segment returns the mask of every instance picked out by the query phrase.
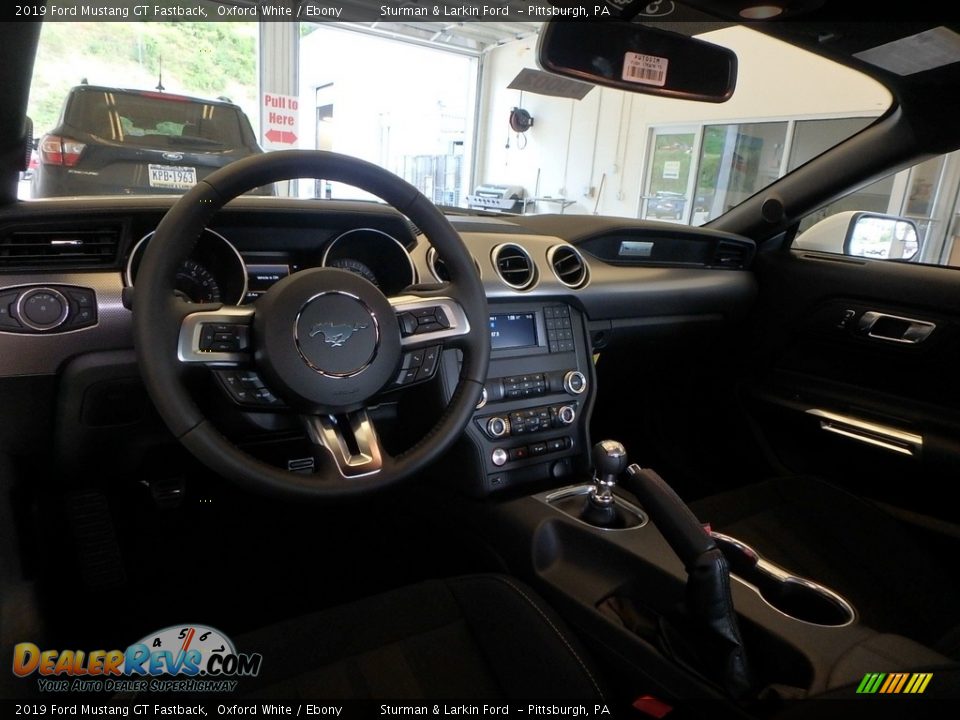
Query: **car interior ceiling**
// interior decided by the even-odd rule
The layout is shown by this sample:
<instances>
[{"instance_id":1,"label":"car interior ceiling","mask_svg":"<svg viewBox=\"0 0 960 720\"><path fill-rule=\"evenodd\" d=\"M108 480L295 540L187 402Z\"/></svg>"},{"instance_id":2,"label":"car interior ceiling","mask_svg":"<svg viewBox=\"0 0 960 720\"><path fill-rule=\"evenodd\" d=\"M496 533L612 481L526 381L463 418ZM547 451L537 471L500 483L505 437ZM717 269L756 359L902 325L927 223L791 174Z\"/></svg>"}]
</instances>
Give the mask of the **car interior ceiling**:
<instances>
[{"instance_id":1,"label":"car interior ceiling","mask_svg":"<svg viewBox=\"0 0 960 720\"><path fill-rule=\"evenodd\" d=\"M942 23L835 23L826 6L800 22L770 24L762 31L872 74L891 90L895 106L871 126L692 233L676 232L677 243L742 242L753 262L742 270L620 269L585 250L594 268L590 289L613 288L609 296L569 300L573 326L585 341L571 356L590 391L575 394L579 425L563 481L544 476L490 492L488 407L464 424L463 442L407 483L336 502L315 502L252 490L213 472L170 433L139 378L140 366L129 331L119 345L91 348L51 371L0 376L0 643L5 649L21 637L44 638L51 647L118 647L159 627L194 617L283 653L279 637L326 632L333 609L421 582L485 574L510 576L530 585L574 631L618 700L628 704L639 695L719 700L758 696L758 685L795 697L839 692L894 658L890 671L937 669L945 679L960 660L956 567L960 530L951 491L960 461L960 394L951 389L960 342L960 295L955 271L906 263L864 262L790 250L800 219L851 189L929 156L960 149L960 130L942 117L943 89L960 87L960 62L908 77L870 68L852 54ZM17 171L22 161L31 71L40 25L1 28L0 226L116 215L131 235L157 224L170 205L156 200L98 200L85 206L17 202ZM468 215L453 226L477 243L556 237L581 249L626 227L640 239L661 232L656 222L535 215L477 229ZM431 381L378 408L385 447L397 455L427 433L454 393L459 364L452 354ZM279 229L360 217L391 232L409 227L399 213L347 203L303 210L295 202L244 203L229 203L221 221L243 239L243 226ZM628 503L595 526L549 496L561 485L586 484L620 459L615 448L590 448L605 437L618 440L646 475L615 470ZM861 414L881 425L904 426L924 436L923 456L891 455L819 431L808 410L823 406ZM939 338L916 351L830 333L831 318L849 308L861 315L872 309L936 322ZM753 547L764 560L841 595L811 609L757 570L721 540L683 555L699 538L691 519ZM253 457L280 462L303 451L300 427L262 425L269 433L226 420L222 433ZM755 580L733 583L734 633L722 627L728 616L695 630L697 576L705 605L714 610L720 565ZM113 420L90 431L69 425L100 387L104 409L133 413L137 422L114 431ZM566 295L491 296L508 313L545 312L569 304ZM466 596L495 592L466 580L446 586L475 634L489 627L472 616ZM201 408L212 417L225 403L219 387L199 375L192 383ZM489 376L506 378L516 358L494 353ZM631 521L638 505L647 537L609 529ZM722 20L731 12L723 3L688 2ZM427 262L422 234L407 245L418 262ZM756 677L734 670L744 648ZM23 692L4 677L0 696ZM682 273L712 273L709 287ZM771 707L748 705L747 714L768 715ZM715 652L717 634L737 641ZM476 465L489 469L476 481L467 477ZM408 605L369 605L373 614ZM544 352L545 373L560 372ZM530 362L514 374L538 372Z\"/></svg>"}]
</instances>

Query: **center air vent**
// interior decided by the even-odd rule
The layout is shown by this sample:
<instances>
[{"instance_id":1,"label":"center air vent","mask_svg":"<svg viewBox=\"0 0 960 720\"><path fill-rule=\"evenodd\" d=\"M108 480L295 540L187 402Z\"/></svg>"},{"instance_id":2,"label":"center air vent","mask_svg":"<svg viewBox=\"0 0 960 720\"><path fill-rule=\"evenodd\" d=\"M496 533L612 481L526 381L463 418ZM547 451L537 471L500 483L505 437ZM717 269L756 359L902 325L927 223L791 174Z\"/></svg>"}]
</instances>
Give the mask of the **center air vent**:
<instances>
[{"instance_id":1,"label":"center air vent","mask_svg":"<svg viewBox=\"0 0 960 720\"><path fill-rule=\"evenodd\" d=\"M494 248L492 252L492 261L497 273L506 285L517 290L523 290L532 286L536 279L536 269L532 259L525 249L515 244L502 244Z\"/></svg>"},{"instance_id":2,"label":"center air vent","mask_svg":"<svg viewBox=\"0 0 960 720\"><path fill-rule=\"evenodd\" d=\"M117 226L80 229L38 229L10 230L0 236L0 269L42 269L53 268L76 269L111 266L116 263L121 231Z\"/></svg>"},{"instance_id":3,"label":"center air vent","mask_svg":"<svg viewBox=\"0 0 960 720\"><path fill-rule=\"evenodd\" d=\"M572 246L566 245L558 245L551 248L547 254L548 261L559 281L568 287L576 289L583 286L588 278L588 272L586 264L580 252Z\"/></svg>"}]
</instances>

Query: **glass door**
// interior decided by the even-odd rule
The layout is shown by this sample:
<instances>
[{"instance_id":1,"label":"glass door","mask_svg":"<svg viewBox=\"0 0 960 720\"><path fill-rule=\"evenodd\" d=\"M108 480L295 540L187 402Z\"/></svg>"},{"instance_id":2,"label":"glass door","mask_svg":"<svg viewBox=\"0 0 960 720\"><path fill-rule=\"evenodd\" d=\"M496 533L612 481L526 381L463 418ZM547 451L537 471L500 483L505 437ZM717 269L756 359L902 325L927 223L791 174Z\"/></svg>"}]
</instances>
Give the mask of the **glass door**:
<instances>
[{"instance_id":1,"label":"glass door","mask_svg":"<svg viewBox=\"0 0 960 720\"><path fill-rule=\"evenodd\" d=\"M654 129L652 133L650 159L644 193L641 198L639 218L683 223L689 223L692 204L690 200L693 192L695 163L699 152L699 128L693 127Z\"/></svg>"}]
</instances>

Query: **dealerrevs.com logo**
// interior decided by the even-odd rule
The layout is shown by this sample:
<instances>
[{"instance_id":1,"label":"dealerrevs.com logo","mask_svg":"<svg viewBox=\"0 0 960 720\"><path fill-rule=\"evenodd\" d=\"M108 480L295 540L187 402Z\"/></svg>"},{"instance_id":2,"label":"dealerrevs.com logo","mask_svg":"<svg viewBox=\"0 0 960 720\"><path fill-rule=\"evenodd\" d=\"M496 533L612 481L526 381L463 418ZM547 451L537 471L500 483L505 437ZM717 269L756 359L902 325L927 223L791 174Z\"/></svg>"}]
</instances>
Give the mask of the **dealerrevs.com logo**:
<instances>
[{"instance_id":1,"label":"dealerrevs.com logo","mask_svg":"<svg viewBox=\"0 0 960 720\"><path fill-rule=\"evenodd\" d=\"M36 676L39 690L46 692L161 692L168 691L199 692L226 692L236 690L237 678L254 677L260 672L262 657L259 653L238 653L231 639L214 628L202 625L181 625L168 627L147 636L123 650L41 650L35 643L23 642L14 646L13 673L21 679Z\"/></svg>"}]
</instances>

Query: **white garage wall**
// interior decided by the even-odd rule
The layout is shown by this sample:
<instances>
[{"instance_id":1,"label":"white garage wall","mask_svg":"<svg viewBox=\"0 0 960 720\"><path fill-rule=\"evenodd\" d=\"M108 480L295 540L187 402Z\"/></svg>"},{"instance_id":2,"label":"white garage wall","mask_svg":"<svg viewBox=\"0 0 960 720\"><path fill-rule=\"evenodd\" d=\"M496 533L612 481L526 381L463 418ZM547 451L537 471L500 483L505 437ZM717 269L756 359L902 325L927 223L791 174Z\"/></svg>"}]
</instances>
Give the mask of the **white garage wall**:
<instances>
[{"instance_id":1,"label":"white garage wall","mask_svg":"<svg viewBox=\"0 0 960 720\"><path fill-rule=\"evenodd\" d=\"M300 39L300 148L317 147L317 88L323 88L323 103L333 103L333 118L325 130L330 149L375 163L399 175L404 175L404 159L412 156L449 154L454 142L463 142L464 179L469 178L475 105L475 78L477 59L333 27L321 26ZM333 197L368 197L363 192L336 184ZM312 186L301 182L301 194L311 196Z\"/></svg>"},{"instance_id":2,"label":"white garage wall","mask_svg":"<svg viewBox=\"0 0 960 720\"><path fill-rule=\"evenodd\" d=\"M593 213L596 196L590 196L590 188L598 189L603 175L607 175L597 211L601 214L636 217L643 188L650 130L655 127L724 122L868 116L881 115L891 103L888 91L871 79L743 27L732 27L705 34L703 38L734 49L740 60L738 86L733 98L724 105L679 101L595 88L581 102L523 93L523 107L535 117L535 125L527 134L527 146L521 150L508 125L509 110L520 103L520 92L506 87L523 67L536 68L535 53L536 38L514 41L491 51L485 56L476 179L478 183L519 184L533 197L540 172L539 196L564 196L576 202L566 213ZM537 212L557 212L558 205L538 203Z\"/></svg>"}]
</instances>

